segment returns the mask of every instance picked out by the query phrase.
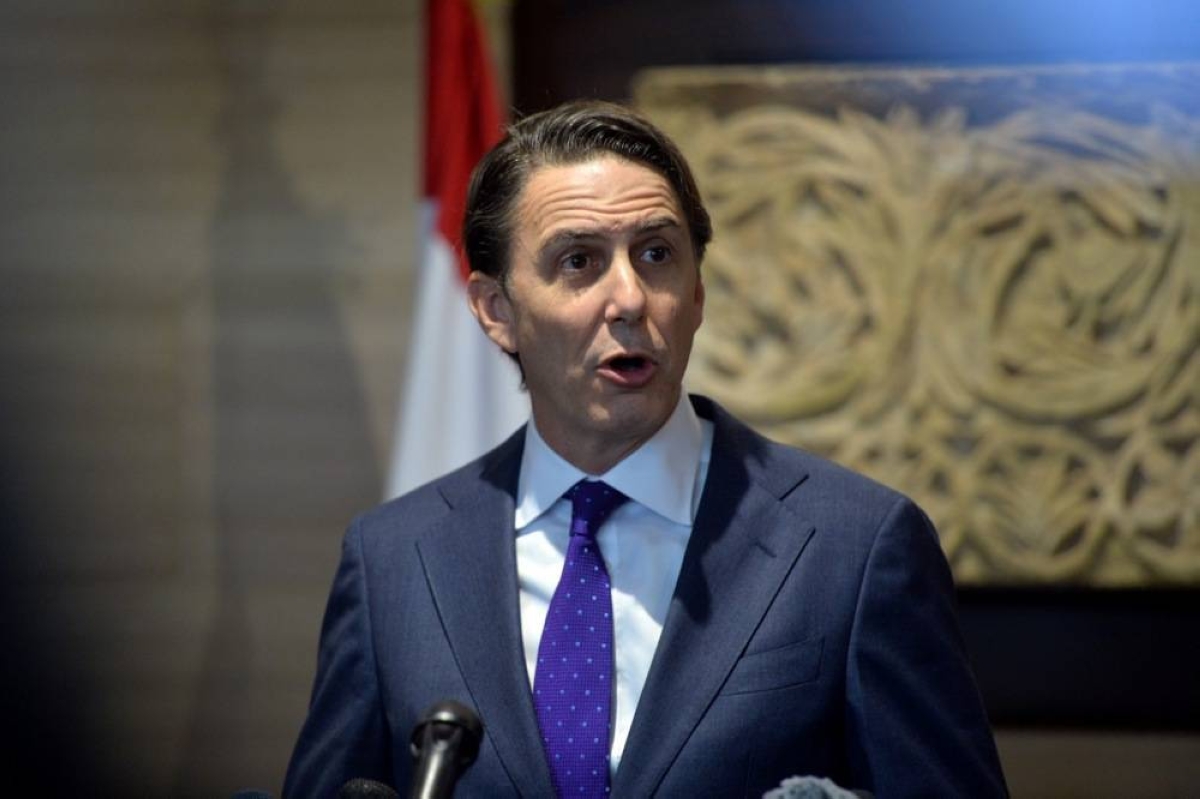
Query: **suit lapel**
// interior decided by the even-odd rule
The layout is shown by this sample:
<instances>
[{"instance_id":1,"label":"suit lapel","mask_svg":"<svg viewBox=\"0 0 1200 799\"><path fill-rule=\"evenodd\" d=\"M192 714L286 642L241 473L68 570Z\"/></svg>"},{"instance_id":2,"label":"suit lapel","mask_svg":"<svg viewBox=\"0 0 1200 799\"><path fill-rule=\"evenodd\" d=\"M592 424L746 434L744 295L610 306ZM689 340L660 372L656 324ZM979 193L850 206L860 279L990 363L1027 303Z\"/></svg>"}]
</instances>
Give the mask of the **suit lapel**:
<instances>
[{"instance_id":1,"label":"suit lapel","mask_svg":"<svg viewBox=\"0 0 1200 799\"><path fill-rule=\"evenodd\" d=\"M652 794L708 708L813 532L779 500L805 478L804 474L775 473L749 449L762 440L716 408L711 410L715 426L713 452L704 492L664 628L635 715L612 791L617 796L644 796Z\"/></svg>"},{"instance_id":2,"label":"suit lapel","mask_svg":"<svg viewBox=\"0 0 1200 799\"><path fill-rule=\"evenodd\" d=\"M441 622L466 685L497 752L520 795L551 795L551 780L543 754L524 661L521 637L513 523L514 501L521 451L519 434L509 441L478 477L474 476L444 484L441 492L452 510L419 537L417 547Z\"/></svg>"}]
</instances>

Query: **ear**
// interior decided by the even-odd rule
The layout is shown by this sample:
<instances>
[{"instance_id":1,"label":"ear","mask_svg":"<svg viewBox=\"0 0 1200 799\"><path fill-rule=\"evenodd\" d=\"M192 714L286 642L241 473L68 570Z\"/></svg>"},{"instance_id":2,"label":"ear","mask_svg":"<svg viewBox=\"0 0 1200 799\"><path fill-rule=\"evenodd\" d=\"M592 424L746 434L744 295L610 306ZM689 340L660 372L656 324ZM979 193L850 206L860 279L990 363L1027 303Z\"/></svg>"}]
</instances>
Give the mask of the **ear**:
<instances>
[{"instance_id":1,"label":"ear","mask_svg":"<svg viewBox=\"0 0 1200 799\"><path fill-rule=\"evenodd\" d=\"M694 296L694 302L697 309L695 330L698 330L703 320L703 312L706 294L702 276L697 268L697 277Z\"/></svg>"},{"instance_id":2,"label":"ear","mask_svg":"<svg viewBox=\"0 0 1200 799\"><path fill-rule=\"evenodd\" d=\"M516 354L515 320L512 303L496 279L476 270L469 274L467 286L468 301L471 311L487 336L501 348L510 354Z\"/></svg>"}]
</instances>

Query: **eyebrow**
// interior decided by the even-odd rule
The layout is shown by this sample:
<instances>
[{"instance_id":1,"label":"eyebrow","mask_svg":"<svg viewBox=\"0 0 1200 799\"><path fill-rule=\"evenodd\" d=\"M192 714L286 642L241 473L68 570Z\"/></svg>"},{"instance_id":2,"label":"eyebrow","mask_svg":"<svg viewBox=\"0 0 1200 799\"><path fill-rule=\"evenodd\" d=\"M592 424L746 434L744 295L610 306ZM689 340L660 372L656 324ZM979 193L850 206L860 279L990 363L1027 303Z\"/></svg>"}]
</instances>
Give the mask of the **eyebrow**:
<instances>
[{"instance_id":1,"label":"eyebrow","mask_svg":"<svg viewBox=\"0 0 1200 799\"><path fill-rule=\"evenodd\" d=\"M539 254L544 254L552 250L577 242L600 238L604 235L596 229L567 229L555 233L539 247ZM638 225L635 230L635 235L639 236L665 229L683 230L682 225L673 217L656 217Z\"/></svg>"}]
</instances>

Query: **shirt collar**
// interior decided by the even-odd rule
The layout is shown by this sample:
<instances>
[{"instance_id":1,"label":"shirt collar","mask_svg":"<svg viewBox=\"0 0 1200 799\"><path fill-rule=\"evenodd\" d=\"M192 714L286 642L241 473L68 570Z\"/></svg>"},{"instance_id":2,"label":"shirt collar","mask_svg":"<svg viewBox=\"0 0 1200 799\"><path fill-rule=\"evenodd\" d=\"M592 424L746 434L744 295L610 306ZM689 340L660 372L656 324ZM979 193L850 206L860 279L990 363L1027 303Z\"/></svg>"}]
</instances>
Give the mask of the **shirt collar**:
<instances>
[{"instance_id":1,"label":"shirt collar","mask_svg":"<svg viewBox=\"0 0 1200 799\"><path fill-rule=\"evenodd\" d=\"M696 475L704 452L704 430L686 393L681 392L680 400L668 420L650 439L604 474L591 477L602 480L640 504L675 523L691 526L694 518ZM526 428L524 450L519 477L515 527L520 530L549 510L568 488L589 475L566 461L544 442L532 418Z\"/></svg>"}]
</instances>

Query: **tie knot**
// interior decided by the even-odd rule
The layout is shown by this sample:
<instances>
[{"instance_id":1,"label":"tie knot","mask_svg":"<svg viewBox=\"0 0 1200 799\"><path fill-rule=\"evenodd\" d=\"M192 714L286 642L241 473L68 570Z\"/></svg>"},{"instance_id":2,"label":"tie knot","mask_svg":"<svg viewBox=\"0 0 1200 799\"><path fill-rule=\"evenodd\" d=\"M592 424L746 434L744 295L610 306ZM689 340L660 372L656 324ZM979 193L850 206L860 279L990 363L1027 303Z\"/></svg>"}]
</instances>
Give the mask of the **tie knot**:
<instances>
[{"instance_id":1,"label":"tie knot","mask_svg":"<svg viewBox=\"0 0 1200 799\"><path fill-rule=\"evenodd\" d=\"M580 480L563 495L572 502L572 511L571 534L594 537L598 529L614 510L628 500L627 496L601 481Z\"/></svg>"}]
</instances>

